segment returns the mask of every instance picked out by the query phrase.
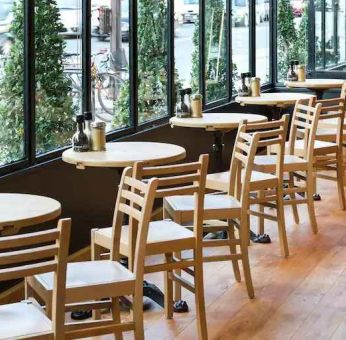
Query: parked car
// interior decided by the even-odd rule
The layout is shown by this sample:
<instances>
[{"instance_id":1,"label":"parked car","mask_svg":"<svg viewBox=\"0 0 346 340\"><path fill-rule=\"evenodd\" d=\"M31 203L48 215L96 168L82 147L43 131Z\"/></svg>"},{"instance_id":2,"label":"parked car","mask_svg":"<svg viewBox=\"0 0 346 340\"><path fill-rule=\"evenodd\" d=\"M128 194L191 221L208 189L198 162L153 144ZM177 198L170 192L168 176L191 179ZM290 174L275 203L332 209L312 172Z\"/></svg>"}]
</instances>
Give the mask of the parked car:
<instances>
[{"instance_id":1,"label":"parked car","mask_svg":"<svg viewBox=\"0 0 346 340\"><path fill-rule=\"evenodd\" d=\"M175 20L182 24L189 23L194 23L196 22L198 18L199 8L199 0L177 0L175 3Z\"/></svg>"},{"instance_id":2,"label":"parked car","mask_svg":"<svg viewBox=\"0 0 346 340\"><path fill-rule=\"evenodd\" d=\"M109 32L105 35L101 35L100 28L100 16L104 14L104 9L111 9L111 0L92 0L92 10L91 26L92 34L98 36L102 40L108 36L109 36ZM121 35L123 41L129 41L129 0L121 0Z\"/></svg>"},{"instance_id":3,"label":"parked car","mask_svg":"<svg viewBox=\"0 0 346 340\"><path fill-rule=\"evenodd\" d=\"M60 20L63 25L63 30L59 33L65 37L76 37L81 36L82 32L82 9L80 0L57 0L57 6L59 10L60 16Z\"/></svg>"}]
</instances>

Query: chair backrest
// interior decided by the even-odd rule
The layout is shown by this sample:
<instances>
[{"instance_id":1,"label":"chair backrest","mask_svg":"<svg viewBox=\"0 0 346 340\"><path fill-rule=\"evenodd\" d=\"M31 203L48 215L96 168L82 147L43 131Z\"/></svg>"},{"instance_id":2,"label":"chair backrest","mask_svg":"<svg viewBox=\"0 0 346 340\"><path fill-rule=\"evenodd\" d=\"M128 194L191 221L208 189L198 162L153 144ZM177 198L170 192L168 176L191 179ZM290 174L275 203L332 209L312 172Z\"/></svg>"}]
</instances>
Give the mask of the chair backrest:
<instances>
[{"instance_id":1,"label":"chair backrest","mask_svg":"<svg viewBox=\"0 0 346 340\"><path fill-rule=\"evenodd\" d=\"M206 177L208 169L209 155L204 154L200 156L198 161L189 163L168 165L166 166L146 167L145 163L141 162L136 163L134 167L134 177L142 180L154 176L158 178L158 187L155 194L155 198L161 198L179 195L194 195L195 200L194 219L194 232L199 241L203 239L203 232L201 227L203 223L204 196L205 192Z\"/></svg>"},{"instance_id":2,"label":"chair backrest","mask_svg":"<svg viewBox=\"0 0 346 340\"><path fill-rule=\"evenodd\" d=\"M308 105L304 105L298 100L295 106L292 118L291 125L290 135L289 140L289 154L294 155L301 156L305 159L312 164L314 153L314 146L316 138L316 134L321 111L322 104L320 103L313 106L313 102ZM296 143L301 140L303 144L303 148L298 149L304 151L297 154Z\"/></svg>"},{"instance_id":3,"label":"chair backrest","mask_svg":"<svg viewBox=\"0 0 346 340\"><path fill-rule=\"evenodd\" d=\"M48 272L54 272L54 284L52 302L52 318L53 328L56 338L63 338L64 320L65 322L65 298L66 270L68 254L71 223L71 219L60 219L57 228L37 232L33 232L12 236L8 236L0 237L0 281L11 280Z\"/></svg>"},{"instance_id":4,"label":"chair backrest","mask_svg":"<svg viewBox=\"0 0 346 340\"><path fill-rule=\"evenodd\" d=\"M158 179L152 178L145 183L132 177L132 168L126 168L123 172L119 188L115 207L112 231L112 240L113 244L111 250L111 260L116 261L120 261L120 241L122 229L125 219L130 219L136 221L138 228L138 232L136 240L134 256L134 263L133 272L135 273L137 281L142 283L144 272L144 260L145 256L147 235L156 191L158 183Z\"/></svg>"},{"instance_id":5,"label":"chair backrest","mask_svg":"<svg viewBox=\"0 0 346 340\"><path fill-rule=\"evenodd\" d=\"M283 175L283 162L285 143L287 134L289 117L288 115L284 115L280 120L260 123L252 123L242 122L239 127L233 151L229 174L230 174L229 185L228 191L230 195L235 196L239 199L243 200L248 198L250 187L251 177L254 166L254 159L258 152L276 146L277 153L276 156L276 168L275 172L279 181L282 181Z\"/></svg>"},{"instance_id":6,"label":"chair backrest","mask_svg":"<svg viewBox=\"0 0 346 340\"><path fill-rule=\"evenodd\" d=\"M345 110L346 98L345 100L346 92L346 83L343 84L342 91L345 86L345 93L344 97L319 100L315 101L315 105L321 104L321 113L319 119L319 123L322 128L324 124L328 124L328 120L332 120L330 119L336 120L336 124L330 124L335 126L336 141L339 146L342 147L343 137L344 133L346 133L345 128L345 121L344 123L345 115Z\"/></svg>"}]
</instances>

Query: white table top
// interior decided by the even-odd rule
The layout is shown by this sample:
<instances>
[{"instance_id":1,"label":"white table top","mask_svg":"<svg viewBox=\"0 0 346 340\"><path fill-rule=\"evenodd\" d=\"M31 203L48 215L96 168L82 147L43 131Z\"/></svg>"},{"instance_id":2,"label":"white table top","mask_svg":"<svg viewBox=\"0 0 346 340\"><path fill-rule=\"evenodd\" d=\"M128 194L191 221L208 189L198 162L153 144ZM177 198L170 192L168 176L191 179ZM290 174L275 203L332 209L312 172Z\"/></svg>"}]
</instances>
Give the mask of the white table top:
<instances>
[{"instance_id":1,"label":"white table top","mask_svg":"<svg viewBox=\"0 0 346 340\"><path fill-rule=\"evenodd\" d=\"M326 89L337 88L341 88L343 84L346 80L342 79L307 79L303 82L295 81L286 81L285 84L288 87L292 88L296 88L319 89Z\"/></svg>"},{"instance_id":2,"label":"white table top","mask_svg":"<svg viewBox=\"0 0 346 340\"><path fill-rule=\"evenodd\" d=\"M61 204L54 199L42 196L23 194L0 193L0 230L5 227L10 227L17 228L24 227L46 222L57 218L61 213Z\"/></svg>"},{"instance_id":3,"label":"white table top","mask_svg":"<svg viewBox=\"0 0 346 340\"><path fill-rule=\"evenodd\" d=\"M78 169L83 169L88 166L93 167L114 167L121 168L131 166L138 161L143 161L147 162L151 165L156 165L175 162L185 158L186 154L186 150L182 147L172 144L152 142L113 142L106 144L106 151L75 152L71 148L65 151L62 156L63 161L76 165Z\"/></svg>"},{"instance_id":4,"label":"white table top","mask_svg":"<svg viewBox=\"0 0 346 340\"><path fill-rule=\"evenodd\" d=\"M172 117L170 120L170 124L173 126L187 127L196 128L202 128L211 131L220 130L237 129L239 124L242 120L246 120L249 122L262 122L267 121L267 117L262 115L241 113L204 113L202 118L184 118Z\"/></svg>"},{"instance_id":5,"label":"white table top","mask_svg":"<svg viewBox=\"0 0 346 340\"><path fill-rule=\"evenodd\" d=\"M237 96L234 100L242 105L258 105L277 106L281 106L294 105L297 100L303 99L307 100L312 98L315 95L302 93L286 92L277 92L275 93L261 93L261 95L257 97L253 97L251 96L247 97L243 97Z\"/></svg>"}]
</instances>

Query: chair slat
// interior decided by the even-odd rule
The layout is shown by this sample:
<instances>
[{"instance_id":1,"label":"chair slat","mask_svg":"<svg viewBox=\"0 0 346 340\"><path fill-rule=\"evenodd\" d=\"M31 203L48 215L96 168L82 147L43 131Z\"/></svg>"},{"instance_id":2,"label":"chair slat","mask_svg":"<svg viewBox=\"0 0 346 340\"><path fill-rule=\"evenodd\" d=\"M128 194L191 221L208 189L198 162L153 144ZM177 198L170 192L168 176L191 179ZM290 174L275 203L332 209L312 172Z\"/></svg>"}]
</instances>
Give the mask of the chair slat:
<instances>
[{"instance_id":1,"label":"chair slat","mask_svg":"<svg viewBox=\"0 0 346 340\"><path fill-rule=\"evenodd\" d=\"M189 183L200 180L200 175L198 174L188 174L186 175L177 176L167 177L163 177L159 178L159 182L158 185L159 187L166 186L177 185L182 184Z\"/></svg>"},{"instance_id":2,"label":"chair slat","mask_svg":"<svg viewBox=\"0 0 346 340\"><path fill-rule=\"evenodd\" d=\"M240 142L237 142L235 148L245 152L248 154L250 151L250 146L248 144Z\"/></svg>"},{"instance_id":3,"label":"chair slat","mask_svg":"<svg viewBox=\"0 0 346 340\"><path fill-rule=\"evenodd\" d=\"M195 193L199 190L199 185L189 185L187 186L177 187L165 189L158 189L156 193L156 197L159 198L167 197L171 196L184 195L191 195Z\"/></svg>"},{"instance_id":4,"label":"chair slat","mask_svg":"<svg viewBox=\"0 0 346 340\"><path fill-rule=\"evenodd\" d=\"M23 247L26 246L51 242L58 239L60 232L56 229L52 229L48 230L35 232L28 234L24 234L12 236L8 236L0 237L0 250Z\"/></svg>"},{"instance_id":5,"label":"chair slat","mask_svg":"<svg viewBox=\"0 0 346 340\"><path fill-rule=\"evenodd\" d=\"M43 273L55 271L57 268L57 264L58 264L56 260L52 260L52 261L41 262L39 263L26 265L15 267L10 268L0 269L0 281L5 281L19 278L20 277L25 277Z\"/></svg>"},{"instance_id":6,"label":"chair slat","mask_svg":"<svg viewBox=\"0 0 346 340\"><path fill-rule=\"evenodd\" d=\"M54 244L45 246L29 249L20 250L7 252L3 253L0 253L0 265L6 265L18 263L23 263L35 260L49 258L54 256L58 254L58 245Z\"/></svg>"},{"instance_id":7,"label":"chair slat","mask_svg":"<svg viewBox=\"0 0 346 340\"><path fill-rule=\"evenodd\" d=\"M119 210L129 216L134 218L138 221L140 221L142 215L140 211L135 208L130 206L123 203L120 203L119 206Z\"/></svg>"},{"instance_id":8,"label":"chair slat","mask_svg":"<svg viewBox=\"0 0 346 340\"><path fill-rule=\"evenodd\" d=\"M125 185L127 185L135 189L144 193L146 193L147 189L148 186L144 183L132 177L126 176L124 180Z\"/></svg>"},{"instance_id":9,"label":"chair slat","mask_svg":"<svg viewBox=\"0 0 346 340\"><path fill-rule=\"evenodd\" d=\"M128 190L123 189L121 192L121 196L126 199L130 201L131 202L135 203L140 206L143 207L144 203L144 198L141 196L135 193Z\"/></svg>"},{"instance_id":10,"label":"chair slat","mask_svg":"<svg viewBox=\"0 0 346 340\"><path fill-rule=\"evenodd\" d=\"M201 169L201 165L198 161L193 163L183 164L179 164L166 166L150 167L146 167L142 169L142 176L144 177L165 175L192 172L196 172Z\"/></svg>"}]
</instances>

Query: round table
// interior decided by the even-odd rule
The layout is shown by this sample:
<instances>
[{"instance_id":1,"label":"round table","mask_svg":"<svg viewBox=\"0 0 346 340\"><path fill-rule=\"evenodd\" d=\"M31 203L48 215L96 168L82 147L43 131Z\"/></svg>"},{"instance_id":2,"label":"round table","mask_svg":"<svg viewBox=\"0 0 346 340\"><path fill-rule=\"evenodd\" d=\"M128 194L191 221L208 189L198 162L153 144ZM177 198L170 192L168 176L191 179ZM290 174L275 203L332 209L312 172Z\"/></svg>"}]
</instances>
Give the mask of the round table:
<instances>
[{"instance_id":1,"label":"round table","mask_svg":"<svg viewBox=\"0 0 346 340\"><path fill-rule=\"evenodd\" d=\"M238 128L239 124L242 120L246 120L248 122L262 122L267 121L267 117L260 115L255 114L233 113L204 113L202 118L183 118L173 117L169 120L172 127L177 126L181 127L196 128L200 128L209 131L213 132L214 140L213 148L214 154L214 162L215 166L214 171L222 171L222 153L224 145L223 140L225 133L231 130Z\"/></svg>"},{"instance_id":2,"label":"round table","mask_svg":"<svg viewBox=\"0 0 346 340\"><path fill-rule=\"evenodd\" d=\"M172 144L152 142L112 142L106 144L106 151L75 152L72 148L63 152L62 157L64 162L76 165L80 169L85 169L85 167L107 167L122 168L133 165L136 161L144 161L151 165L157 165L171 163L184 159L186 155L186 150L182 147Z\"/></svg>"},{"instance_id":3,"label":"round table","mask_svg":"<svg viewBox=\"0 0 346 340\"><path fill-rule=\"evenodd\" d=\"M41 196L25 194L7 193L0 193L0 232L3 234L16 233L21 228L43 223L54 219L60 216L61 212L61 204L57 201L51 198Z\"/></svg>"},{"instance_id":4,"label":"round table","mask_svg":"<svg viewBox=\"0 0 346 340\"><path fill-rule=\"evenodd\" d=\"M335 88L341 88L344 83L346 80L344 79L307 79L303 82L299 81L287 81L286 80L285 85L290 88L305 88L314 91L316 95L317 99L322 99L324 92L327 90Z\"/></svg>"},{"instance_id":5,"label":"round table","mask_svg":"<svg viewBox=\"0 0 346 340\"><path fill-rule=\"evenodd\" d=\"M250 97L243 97L237 96L234 100L243 106L248 105L261 105L268 106L272 107L272 118L276 119L280 119L281 110L286 107L291 106L295 104L297 100L308 100L314 97L314 95L302 93L288 92L277 92L273 93L261 93L261 95L256 97L248 96Z\"/></svg>"},{"instance_id":6,"label":"round table","mask_svg":"<svg viewBox=\"0 0 346 340\"><path fill-rule=\"evenodd\" d=\"M255 114L233 113L204 113L202 118L182 118L174 117L170 119L171 126L175 126L195 128L202 128L208 131L230 130L238 128L239 124L243 119L250 123L267 121L267 118L264 116Z\"/></svg>"},{"instance_id":7,"label":"round table","mask_svg":"<svg viewBox=\"0 0 346 340\"><path fill-rule=\"evenodd\" d=\"M104 151L75 152L73 149L69 149L63 152L62 157L63 161L75 165L79 169L84 169L87 167L97 167L124 168L128 166L133 166L135 162L143 161L151 165L159 165L176 162L185 158L186 156L186 150L182 147L173 144L153 142L132 142L112 142L106 144L106 150ZM149 297L163 307L164 303L164 297L162 292L155 285L144 281L143 292L144 296Z\"/></svg>"}]
</instances>

